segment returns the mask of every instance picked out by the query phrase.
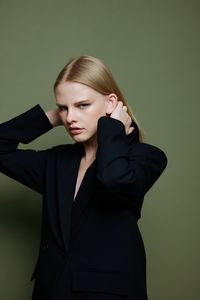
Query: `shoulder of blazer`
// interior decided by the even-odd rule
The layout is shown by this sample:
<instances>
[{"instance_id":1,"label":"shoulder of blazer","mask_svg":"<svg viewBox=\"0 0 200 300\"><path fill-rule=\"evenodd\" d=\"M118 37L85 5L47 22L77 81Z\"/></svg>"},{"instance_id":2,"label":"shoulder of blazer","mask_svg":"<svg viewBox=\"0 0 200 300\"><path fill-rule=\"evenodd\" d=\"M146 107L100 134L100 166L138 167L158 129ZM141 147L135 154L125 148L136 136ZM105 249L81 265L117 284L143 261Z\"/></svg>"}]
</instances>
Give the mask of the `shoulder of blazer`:
<instances>
[{"instance_id":1,"label":"shoulder of blazer","mask_svg":"<svg viewBox=\"0 0 200 300\"><path fill-rule=\"evenodd\" d=\"M73 144L62 144L56 145L52 147L49 149L47 149L51 152L49 153L56 154L62 154L60 155L65 154L72 155L76 153L79 153L83 151L83 146L79 143L75 143Z\"/></svg>"}]
</instances>

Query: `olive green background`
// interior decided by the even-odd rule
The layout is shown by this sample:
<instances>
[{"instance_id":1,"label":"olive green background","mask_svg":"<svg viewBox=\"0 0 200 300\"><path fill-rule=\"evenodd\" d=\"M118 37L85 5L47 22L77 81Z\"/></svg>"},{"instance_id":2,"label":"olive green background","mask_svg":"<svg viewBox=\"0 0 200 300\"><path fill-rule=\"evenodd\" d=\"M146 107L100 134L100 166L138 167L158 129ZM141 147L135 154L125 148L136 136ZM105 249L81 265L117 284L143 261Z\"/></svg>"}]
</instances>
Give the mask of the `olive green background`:
<instances>
[{"instance_id":1,"label":"olive green background","mask_svg":"<svg viewBox=\"0 0 200 300\"><path fill-rule=\"evenodd\" d=\"M198 0L178 1L164 1L78 0L69 1L65 0L20 0L16 1L0 0L0 122L5 121L25 111L38 103L46 110L55 108L52 87L57 74L69 58L84 54L96 56L103 60L111 69L115 78L132 107L146 134L146 142L153 144L164 150L168 158L167 169L146 196L139 225L141 229L147 254L147 265L149 300L200 300L200 249L199 218L200 208L199 177L199 125L197 119L199 114L200 68L200 5ZM0 300L30 300L33 284L29 280L38 254L41 208L41 196L0 173ZM21 148L43 149L61 143L70 142L63 127L52 130L26 146L20 144Z\"/></svg>"}]
</instances>

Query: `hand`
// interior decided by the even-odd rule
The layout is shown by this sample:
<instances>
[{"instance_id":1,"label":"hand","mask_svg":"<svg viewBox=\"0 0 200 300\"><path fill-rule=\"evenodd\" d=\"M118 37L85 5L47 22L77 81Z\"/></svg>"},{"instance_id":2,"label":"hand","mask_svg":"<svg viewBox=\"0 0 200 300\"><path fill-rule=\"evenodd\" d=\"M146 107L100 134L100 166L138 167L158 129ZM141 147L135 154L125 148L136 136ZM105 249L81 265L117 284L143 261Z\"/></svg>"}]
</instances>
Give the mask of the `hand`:
<instances>
[{"instance_id":1,"label":"hand","mask_svg":"<svg viewBox=\"0 0 200 300\"><path fill-rule=\"evenodd\" d=\"M132 122L132 120L128 113L127 112L127 107L123 105L123 103L122 101L118 101L117 105L113 112L111 113L110 117L114 118L120 121L124 124L125 128L126 135L129 135L134 129L134 127L130 127Z\"/></svg>"},{"instance_id":2,"label":"hand","mask_svg":"<svg viewBox=\"0 0 200 300\"><path fill-rule=\"evenodd\" d=\"M59 113L59 109L57 108L58 109L47 111L49 112L45 112L47 117L48 117L49 120L53 127L59 126L62 125L62 121L61 121Z\"/></svg>"}]
</instances>

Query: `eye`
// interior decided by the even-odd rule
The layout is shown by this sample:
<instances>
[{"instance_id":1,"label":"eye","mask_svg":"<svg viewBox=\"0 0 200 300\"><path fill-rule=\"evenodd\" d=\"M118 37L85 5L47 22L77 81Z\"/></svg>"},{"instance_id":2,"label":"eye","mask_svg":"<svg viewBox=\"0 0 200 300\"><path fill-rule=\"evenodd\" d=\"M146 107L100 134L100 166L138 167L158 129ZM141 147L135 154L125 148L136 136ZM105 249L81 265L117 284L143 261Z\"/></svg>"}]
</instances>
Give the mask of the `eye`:
<instances>
[{"instance_id":1,"label":"eye","mask_svg":"<svg viewBox=\"0 0 200 300\"><path fill-rule=\"evenodd\" d=\"M62 111L66 110L67 112L67 107L61 106L59 106L59 110Z\"/></svg>"},{"instance_id":2,"label":"eye","mask_svg":"<svg viewBox=\"0 0 200 300\"><path fill-rule=\"evenodd\" d=\"M83 103L78 106L80 107L78 108L83 109L87 107L91 105L88 103Z\"/></svg>"}]
</instances>

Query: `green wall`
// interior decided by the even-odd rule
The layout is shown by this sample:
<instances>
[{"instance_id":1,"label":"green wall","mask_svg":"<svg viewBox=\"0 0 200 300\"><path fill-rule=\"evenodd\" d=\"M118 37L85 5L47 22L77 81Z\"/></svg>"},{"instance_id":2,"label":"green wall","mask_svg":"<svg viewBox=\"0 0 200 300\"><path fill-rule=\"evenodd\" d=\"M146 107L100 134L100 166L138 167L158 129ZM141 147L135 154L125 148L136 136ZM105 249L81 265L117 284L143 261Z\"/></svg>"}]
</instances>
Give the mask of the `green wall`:
<instances>
[{"instance_id":1,"label":"green wall","mask_svg":"<svg viewBox=\"0 0 200 300\"><path fill-rule=\"evenodd\" d=\"M85 54L97 56L109 66L122 90L132 106L135 113L146 133L146 142L156 145L165 151L169 159L168 167L159 180L146 196L141 219L139 223L142 232L147 254L147 261L149 300L200 300L199 280L200 276L199 255L200 251L199 214L200 209L199 196L199 137L197 118L199 114L200 66L200 31L199 1L191 0L185 1L103 0L99 1L93 0L56 0L42 1L20 0L16 1L0 0L0 42L1 46L0 65L0 122L5 121L39 103L46 110L55 108L52 87L57 74L68 59L74 56ZM38 252L41 206L41 199L39 195L5 176L0 174L1 197L0 202L0 299L11 300L29 300L32 290L32 284L29 280ZM39 149L69 141L63 128L56 128L25 147Z\"/></svg>"}]
</instances>

